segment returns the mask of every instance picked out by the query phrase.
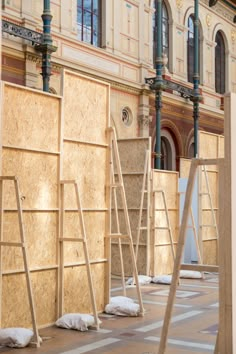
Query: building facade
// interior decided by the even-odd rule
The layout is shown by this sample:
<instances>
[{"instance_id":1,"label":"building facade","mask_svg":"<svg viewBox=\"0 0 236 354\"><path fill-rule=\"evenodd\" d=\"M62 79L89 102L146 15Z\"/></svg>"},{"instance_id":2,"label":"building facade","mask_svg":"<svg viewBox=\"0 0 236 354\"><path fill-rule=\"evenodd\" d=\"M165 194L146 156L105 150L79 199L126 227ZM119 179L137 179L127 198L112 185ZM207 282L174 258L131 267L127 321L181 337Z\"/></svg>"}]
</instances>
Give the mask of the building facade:
<instances>
[{"instance_id":1,"label":"building facade","mask_svg":"<svg viewBox=\"0 0 236 354\"><path fill-rule=\"evenodd\" d=\"M51 29L53 44L58 48L51 56L52 74L50 80L50 93L61 94L61 71L65 68L111 83L111 97L110 108L111 120L116 129L118 138L131 138L151 135L154 149L156 136L155 114L155 94L144 79L156 76L155 63L156 29L155 13L156 1L143 0L50 0L50 8L52 16ZM236 5L228 0L215 2L211 8L207 0L201 0L199 4L199 61L200 89L203 99L200 105L199 129L223 135L224 92L236 92L236 28L235 23ZM177 84L192 88L193 84L193 62L194 48L193 37L194 15L194 1L186 0L163 0L162 9L162 30L163 76ZM167 90L162 93L161 135L162 169L178 170L180 157L192 157L194 140L193 117L193 102L174 90ZM41 90L42 86L42 60L41 55L32 41L11 35L3 30L2 37L2 79L7 81ZM42 16L44 3L42 0L4 0L2 4L2 20L42 33Z\"/></svg>"}]
</instances>

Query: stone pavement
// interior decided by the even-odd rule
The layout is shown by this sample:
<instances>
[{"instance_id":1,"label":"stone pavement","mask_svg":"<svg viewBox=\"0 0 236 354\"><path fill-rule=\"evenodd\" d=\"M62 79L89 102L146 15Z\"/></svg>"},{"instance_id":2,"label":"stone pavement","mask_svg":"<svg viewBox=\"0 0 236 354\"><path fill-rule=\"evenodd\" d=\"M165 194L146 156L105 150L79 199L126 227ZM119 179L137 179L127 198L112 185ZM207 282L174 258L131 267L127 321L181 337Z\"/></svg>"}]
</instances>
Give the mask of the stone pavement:
<instances>
[{"instance_id":1,"label":"stone pavement","mask_svg":"<svg viewBox=\"0 0 236 354\"><path fill-rule=\"evenodd\" d=\"M41 347L36 349L30 347L19 349L4 348L0 349L0 353L36 354L80 354L84 353L99 354L157 354L161 332L162 322L164 317L165 307L169 290L169 285L151 284L141 287L145 311L145 317L121 317L103 314L98 315L102 322L100 331L90 330L86 332L80 332L73 330L60 329L54 326L40 330L39 332L43 340ZM214 353L214 347L216 338L218 323L218 276L215 274L207 274L204 280L186 279L182 279L177 291L171 324L168 339L168 343L166 354L194 354L192 353L205 354ZM112 296L122 295L121 284L118 279L112 279ZM127 296L136 299L137 295L134 287L130 286L127 290Z\"/></svg>"}]
</instances>

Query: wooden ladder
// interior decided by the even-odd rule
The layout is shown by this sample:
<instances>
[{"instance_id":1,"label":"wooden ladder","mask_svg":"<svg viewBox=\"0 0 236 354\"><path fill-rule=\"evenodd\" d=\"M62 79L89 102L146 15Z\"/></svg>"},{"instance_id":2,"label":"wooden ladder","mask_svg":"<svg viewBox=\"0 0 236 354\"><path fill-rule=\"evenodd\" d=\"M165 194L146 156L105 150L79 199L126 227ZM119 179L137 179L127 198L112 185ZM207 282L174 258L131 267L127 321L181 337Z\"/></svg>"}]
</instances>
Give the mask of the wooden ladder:
<instances>
[{"instance_id":1,"label":"wooden ladder","mask_svg":"<svg viewBox=\"0 0 236 354\"><path fill-rule=\"evenodd\" d=\"M60 223L59 244L60 254L59 277L60 290L59 293L59 316L62 316L64 312L64 242L69 242L82 243L84 252L85 262L89 286L91 301L95 323L95 327L99 330L99 322L96 303L91 271L88 249L86 232L85 227L83 211L81 204L80 194L77 181L73 180L60 180ZM79 218L82 233L82 237L64 237L64 229L65 207L65 185L69 185L67 184L73 185L76 199L76 203L77 207L75 211L76 211Z\"/></svg>"},{"instance_id":2,"label":"wooden ladder","mask_svg":"<svg viewBox=\"0 0 236 354\"><path fill-rule=\"evenodd\" d=\"M206 186L206 192L204 192L200 191L200 196L207 196L209 201L211 214L211 221L213 222L206 224L200 224L201 235L202 233L204 228L213 228L215 231L216 238L211 238L207 239L207 241L216 240L217 247L218 245L219 235L218 228L216 218L214 210L213 205L210 188L208 176L205 164L203 167L202 165L202 170L204 174Z\"/></svg>"},{"instance_id":3,"label":"wooden ladder","mask_svg":"<svg viewBox=\"0 0 236 354\"><path fill-rule=\"evenodd\" d=\"M147 150L145 156L144 170L142 186L141 195L138 223L137 231L136 244L135 252L136 262L138 261L138 255L140 238L142 231L146 231L146 246L147 250L146 254L147 258L146 271L146 275L149 275L150 271L150 185L151 163L151 154L150 150ZM142 224L144 205L144 198L146 194L146 219L147 220L146 225Z\"/></svg>"},{"instance_id":4,"label":"wooden ladder","mask_svg":"<svg viewBox=\"0 0 236 354\"><path fill-rule=\"evenodd\" d=\"M2 299L2 246L13 247L18 247L22 249L25 277L26 275L26 282L32 322L34 336L33 340L29 345L36 347L40 347L40 338L38 332L34 302L30 277L30 273L28 265L28 258L27 251L23 221L23 216L20 196L19 187L19 183L17 177L13 176L1 176L0 179L0 299ZM19 242L7 242L3 240L4 222L4 208L3 204L4 188L4 182L14 182L14 187L16 199L18 220L19 224L20 240ZM0 305L0 318L1 320L2 309Z\"/></svg>"},{"instance_id":5,"label":"wooden ladder","mask_svg":"<svg viewBox=\"0 0 236 354\"><path fill-rule=\"evenodd\" d=\"M192 197L194 187L194 183L198 166L211 165L218 165L218 159L193 159L191 165L186 193L184 207L177 248L172 279L165 314L161 335L160 343L158 351L158 354L164 354L166 349L167 340L174 302L175 297L181 269L188 270L196 270L201 272L205 271L212 272L219 272L219 267L214 265L194 264L181 264L184 247L185 243L186 235L186 230L188 226L189 213L191 209ZM218 338L216 342L216 348L218 344Z\"/></svg>"},{"instance_id":6,"label":"wooden ladder","mask_svg":"<svg viewBox=\"0 0 236 354\"><path fill-rule=\"evenodd\" d=\"M118 147L115 130L112 127L108 128L109 136L110 160L110 229L108 237L109 237L109 248L111 248L111 239L117 239L119 248L121 264L121 268L123 273L123 278L122 282L125 289L124 278L124 269L122 251L122 240L128 242L130 253L134 277L136 284L137 295L140 308L140 315L143 316L144 315L144 311L142 299L139 282L136 262L131 230L129 217L124 186L119 155ZM119 220L117 205L117 201L116 194L119 189L121 199L122 207L124 214L126 233L122 234L118 225L117 232L112 232L111 228L112 198L115 194L114 203L116 222L119 226ZM115 162L117 178L115 180L114 169L114 160ZM111 278L111 271L110 276Z\"/></svg>"}]
</instances>

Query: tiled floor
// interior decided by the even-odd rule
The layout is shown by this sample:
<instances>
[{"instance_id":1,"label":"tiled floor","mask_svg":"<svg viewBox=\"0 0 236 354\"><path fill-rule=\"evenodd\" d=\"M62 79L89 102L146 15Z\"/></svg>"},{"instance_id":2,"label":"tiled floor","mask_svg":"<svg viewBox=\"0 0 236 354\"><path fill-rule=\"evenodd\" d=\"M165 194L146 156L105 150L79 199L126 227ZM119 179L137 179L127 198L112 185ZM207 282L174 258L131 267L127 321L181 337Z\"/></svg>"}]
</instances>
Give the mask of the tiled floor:
<instances>
[{"instance_id":1,"label":"tiled floor","mask_svg":"<svg viewBox=\"0 0 236 354\"><path fill-rule=\"evenodd\" d=\"M16 352L22 354L44 353L45 354L80 354L84 353L99 354L157 354L162 325L169 289L169 285L151 284L141 287L145 311L145 317L120 317L102 314L99 316L102 322L100 331L91 330L84 332L60 329L55 327L46 328L40 331L40 336L44 339L41 347L37 349L31 348L16 349L4 348L0 349L0 353L11 353ZM218 316L218 287L217 276L213 274L207 274L204 280L182 279L179 287L176 296L171 325L168 338L168 345L166 350L166 354L206 354L213 353L216 339ZM113 289L112 296L121 295L120 283L117 279L112 282ZM137 295L134 287L130 286L127 290L127 296L137 299Z\"/></svg>"}]
</instances>

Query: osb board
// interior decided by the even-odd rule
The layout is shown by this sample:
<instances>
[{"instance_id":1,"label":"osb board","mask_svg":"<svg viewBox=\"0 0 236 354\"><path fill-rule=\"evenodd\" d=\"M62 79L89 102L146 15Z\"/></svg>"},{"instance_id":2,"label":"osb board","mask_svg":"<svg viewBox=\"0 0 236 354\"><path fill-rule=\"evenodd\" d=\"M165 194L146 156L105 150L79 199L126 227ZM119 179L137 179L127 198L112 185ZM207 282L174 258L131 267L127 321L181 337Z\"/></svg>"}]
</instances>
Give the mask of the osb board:
<instances>
[{"instance_id":1,"label":"osb board","mask_svg":"<svg viewBox=\"0 0 236 354\"><path fill-rule=\"evenodd\" d=\"M180 165L179 170L180 174L180 178L187 178L189 177L189 173L191 164L191 159L180 158Z\"/></svg>"},{"instance_id":2,"label":"osb board","mask_svg":"<svg viewBox=\"0 0 236 354\"><path fill-rule=\"evenodd\" d=\"M217 241L213 240L208 240L204 241L203 242L203 264L208 264L213 265L218 264L217 249Z\"/></svg>"},{"instance_id":3,"label":"osb board","mask_svg":"<svg viewBox=\"0 0 236 354\"><path fill-rule=\"evenodd\" d=\"M64 277L65 284L64 289L64 306L65 304L64 312L67 313L75 312L88 313L92 313L92 310L90 294L88 283L87 271L85 266L78 266L80 267L65 268ZM104 304L105 280L104 276L105 270L105 264L92 264L91 267L91 271L94 288L96 302L98 311L103 311L106 304Z\"/></svg>"},{"instance_id":4,"label":"osb board","mask_svg":"<svg viewBox=\"0 0 236 354\"><path fill-rule=\"evenodd\" d=\"M28 262L30 269L38 267L42 267L57 264L56 250L57 240L57 229L58 221L56 212L28 212L23 214L23 224L25 233L25 240L28 253ZM6 246L2 248L2 254L3 270L7 271L11 270L24 269L22 251L19 247L10 247ZM20 242L19 224L18 217L16 212L4 212L3 237L4 241Z\"/></svg>"},{"instance_id":5,"label":"osb board","mask_svg":"<svg viewBox=\"0 0 236 354\"><path fill-rule=\"evenodd\" d=\"M76 143L70 143L64 142L63 165L63 174L62 179L77 180L81 198L82 208L105 208L106 206L105 194L106 176L106 171L108 167L107 162L107 149L102 147L97 147L89 145ZM73 208L76 206L75 201L75 193L72 186L66 186L65 203L65 208Z\"/></svg>"},{"instance_id":6,"label":"osb board","mask_svg":"<svg viewBox=\"0 0 236 354\"><path fill-rule=\"evenodd\" d=\"M84 218L85 232L86 232L88 248L89 257L91 260L95 260L105 258L105 250L104 246L105 230L106 212L83 212ZM64 237L75 237L82 238L82 229L80 223L79 216L78 212L65 212ZM68 242L64 242L64 261L66 265L73 262L78 262L85 261L84 249L82 243Z\"/></svg>"},{"instance_id":7,"label":"osb board","mask_svg":"<svg viewBox=\"0 0 236 354\"><path fill-rule=\"evenodd\" d=\"M172 254L170 246L166 246L162 245L164 246L155 246L154 251L154 261L153 276L158 275L168 274L172 274L173 273L173 269L174 263Z\"/></svg>"},{"instance_id":8,"label":"osb board","mask_svg":"<svg viewBox=\"0 0 236 354\"><path fill-rule=\"evenodd\" d=\"M124 266L125 275L128 276L133 276L132 258L131 257L130 249L129 245L123 243L122 248L122 252L123 256ZM111 262L112 274L115 275L120 275L121 273L121 263L120 258L119 249L117 244L112 244L112 252ZM138 255L138 261L137 263L138 273L143 275L146 274L146 265L147 261L146 256L146 246L144 246L140 245Z\"/></svg>"},{"instance_id":9,"label":"osb board","mask_svg":"<svg viewBox=\"0 0 236 354\"><path fill-rule=\"evenodd\" d=\"M106 129L109 124L109 98L110 88L109 84L95 80L91 78L76 74L68 71L64 71L63 78L64 115L64 137L76 140L80 140L103 144L107 143Z\"/></svg>"},{"instance_id":10,"label":"osb board","mask_svg":"<svg viewBox=\"0 0 236 354\"><path fill-rule=\"evenodd\" d=\"M58 157L53 155L48 155L41 153L15 150L4 148L2 154L2 175L7 176L18 176L20 193L24 197L23 204L23 208L36 208L40 209L57 208L58 176ZM3 184L6 186L6 193L4 203L4 208L16 208L15 197L13 186L13 182L7 182Z\"/></svg>"},{"instance_id":11,"label":"osb board","mask_svg":"<svg viewBox=\"0 0 236 354\"><path fill-rule=\"evenodd\" d=\"M153 173L153 178L152 189L153 191L158 190L163 190L165 193L166 201L168 210L169 209L177 209L178 207L178 178L179 176L177 172L167 171L162 171L154 170ZM156 208L162 208L163 206L163 197L160 195L163 194L158 192L157 194L156 192Z\"/></svg>"},{"instance_id":12,"label":"osb board","mask_svg":"<svg viewBox=\"0 0 236 354\"><path fill-rule=\"evenodd\" d=\"M172 237L174 242L178 242L179 214L178 180L179 176L178 173L169 171L161 171L155 170L153 173L153 177L152 190L160 190L164 191L167 206L167 210L172 232ZM152 237L157 246L152 246L150 251L152 254L153 263L150 268L154 270L154 275L165 274L172 272L173 268L173 259L171 251L171 246L170 237L167 230L162 231L157 229L152 229ZM153 217L153 227L167 227L167 217L164 208L163 193L159 192L155 194L155 199L151 200L153 204L152 209L154 214ZM164 246L166 243L170 244Z\"/></svg>"},{"instance_id":13,"label":"osb board","mask_svg":"<svg viewBox=\"0 0 236 354\"><path fill-rule=\"evenodd\" d=\"M146 150L151 149L151 142L150 138L138 138L136 139L130 139L118 140L118 146L122 172L143 172L145 163Z\"/></svg>"},{"instance_id":14,"label":"osb board","mask_svg":"<svg viewBox=\"0 0 236 354\"><path fill-rule=\"evenodd\" d=\"M201 131L200 133L199 131L199 157L202 158L216 158L223 157L224 155L224 138L223 136Z\"/></svg>"},{"instance_id":15,"label":"osb board","mask_svg":"<svg viewBox=\"0 0 236 354\"><path fill-rule=\"evenodd\" d=\"M3 289L2 304L2 327L32 327L31 317L29 307L28 297L25 276L24 274L19 274L15 275L7 275L3 276L3 284L2 291ZM56 289L57 273L54 269L50 271L36 272L30 275L35 304L37 324L40 325L50 324L56 321Z\"/></svg>"},{"instance_id":16,"label":"osb board","mask_svg":"<svg viewBox=\"0 0 236 354\"><path fill-rule=\"evenodd\" d=\"M133 175L125 175L127 174L123 175L123 179L125 191L126 198L128 209L133 208L140 208L141 194L142 187L143 181L143 174ZM121 196L119 192L119 190L117 190L117 197L118 207L122 207L123 205L121 201ZM144 207L146 204L145 199L144 201Z\"/></svg>"},{"instance_id":17,"label":"osb board","mask_svg":"<svg viewBox=\"0 0 236 354\"><path fill-rule=\"evenodd\" d=\"M137 232L138 223L139 217L139 210L134 210L130 209L129 211L129 215L131 230L132 238L134 243L136 242ZM120 230L122 234L127 234L126 223L125 225L124 211L119 209L118 213ZM115 213L112 213L112 232L115 233L118 231L116 224L116 222ZM146 243L146 230L142 230L140 236L140 243ZM143 210L142 217L142 222L141 226L145 226L147 225L146 214L147 216L146 210Z\"/></svg>"},{"instance_id":18,"label":"osb board","mask_svg":"<svg viewBox=\"0 0 236 354\"><path fill-rule=\"evenodd\" d=\"M27 90L26 88L4 83L3 118L3 135L3 145L12 146L50 151L51 152L57 152L59 148L59 135L60 107L61 101L60 97L43 94L39 91Z\"/></svg>"},{"instance_id":19,"label":"osb board","mask_svg":"<svg viewBox=\"0 0 236 354\"><path fill-rule=\"evenodd\" d=\"M176 211L172 211L168 210L168 216L172 233L172 237L174 242L177 241L178 237L178 223L179 217ZM166 243L166 242L170 243L170 232L167 230L160 229L156 229L155 232L155 244L159 244ZM155 213L155 215L154 226L159 227L168 227L167 217L165 211L159 211Z\"/></svg>"}]
</instances>

